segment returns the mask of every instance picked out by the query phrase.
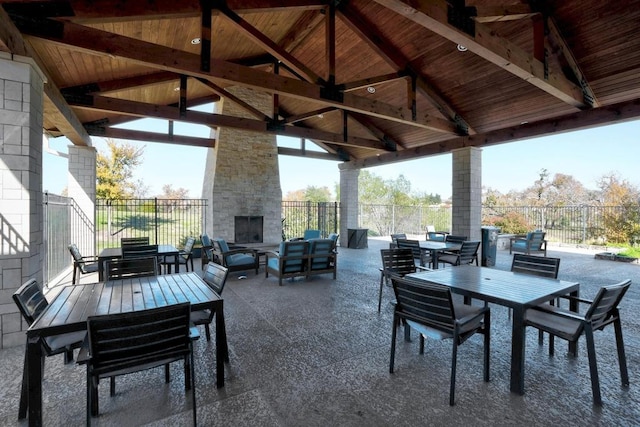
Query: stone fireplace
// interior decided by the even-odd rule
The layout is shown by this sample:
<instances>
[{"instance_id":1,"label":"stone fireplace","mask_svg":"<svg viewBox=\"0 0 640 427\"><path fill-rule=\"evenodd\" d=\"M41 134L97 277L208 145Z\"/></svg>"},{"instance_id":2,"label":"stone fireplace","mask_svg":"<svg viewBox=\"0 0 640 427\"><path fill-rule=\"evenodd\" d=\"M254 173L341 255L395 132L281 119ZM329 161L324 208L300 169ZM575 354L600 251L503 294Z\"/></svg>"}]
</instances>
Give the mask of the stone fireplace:
<instances>
[{"instance_id":1,"label":"stone fireplace","mask_svg":"<svg viewBox=\"0 0 640 427\"><path fill-rule=\"evenodd\" d=\"M208 204L205 231L212 237L221 237L230 242L260 245L275 245L281 241L281 207L282 193L280 184L276 136L225 127L212 132L212 138L216 139L216 147L208 150L203 188L203 198L208 200ZM232 87L227 90L267 115L271 117L272 101L271 96L246 88ZM255 119L250 113L231 101L224 98L216 104L214 113L246 118Z\"/></svg>"}]
</instances>

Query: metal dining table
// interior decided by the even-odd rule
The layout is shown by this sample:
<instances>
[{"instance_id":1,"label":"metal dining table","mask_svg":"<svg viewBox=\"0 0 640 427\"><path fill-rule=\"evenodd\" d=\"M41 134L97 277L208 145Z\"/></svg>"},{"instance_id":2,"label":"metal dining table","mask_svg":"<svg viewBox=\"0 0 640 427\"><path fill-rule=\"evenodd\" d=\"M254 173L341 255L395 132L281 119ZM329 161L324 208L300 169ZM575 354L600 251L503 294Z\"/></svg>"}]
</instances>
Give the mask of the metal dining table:
<instances>
[{"instance_id":1,"label":"metal dining table","mask_svg":"<svg viewBox=\"0 0 640 427\"><path fill-rule=\"evenodd\" d=\"M215 292L194 272L106 281L90 284L65 286L40 316L27 330L27 343L23 381L27 381L28 395L21 395L19 418L25 418L28 412L30 426L42 426L42 351L41 340L45 337L70 332L86 330L87 317L137 311L186 302L190 302L192 311L207 309L215 311L216 321L216 379L218 388L224 387L224 363L229 361L223 307L223 299ZM71 387L81 387L81 384L69 385Z\"/></svg>"},{"instance_id":2,"label":"metal dining table","mask_svg":"<svg viewBox=\"0 0 640 427\"><path fill-rule=\"evenodd\" d=\"M100 281L104 280L104 263L109 260L122 258L122 251L121 247L108 247L110 248L105 248L98 254L98 276ZM175 272L178 273L180 264L178 256L180 252L175 246L163 244L158 246L158 257L170 256L174 256L175 262Z\"/></svg>"},{"instance_id":3,"label":"metal dining table","mask_svg":"<svg viewBox=\"0 0 640 427\"><path fill-rule=\"evenodd\" d=\"M460 250L462 244L456 243L444 242L428 240L421 241L420 242L420 248L425 252L429 252L431 259L431 265L433 269L438 269L438 257L439 253L446 251L456 252Z\"/></svg>"},{"instance_id":4,"label":"metal dining table","mask_svg":"<svg viewBox=\"0 0 640 427\"><path fill-rule=\"evenodd\" d=\"M428 272L420 272L409 275L429 282L448 286L453 293L464 295L467 304L471 298L508 307L513 310L512 321L512 336L510 378L510 390L515 393L524 394L525 328L524 321L524 314L528 308L551 300L556 296L566 295L579 296L579 283L575 282L544 278L536 276L476 266L459 266ZM576 345L570 343L568 351L572 354L576 354ZM577 303L573 299L570 304L570 310L577 311Z\"/></svg>"}]
</instances>

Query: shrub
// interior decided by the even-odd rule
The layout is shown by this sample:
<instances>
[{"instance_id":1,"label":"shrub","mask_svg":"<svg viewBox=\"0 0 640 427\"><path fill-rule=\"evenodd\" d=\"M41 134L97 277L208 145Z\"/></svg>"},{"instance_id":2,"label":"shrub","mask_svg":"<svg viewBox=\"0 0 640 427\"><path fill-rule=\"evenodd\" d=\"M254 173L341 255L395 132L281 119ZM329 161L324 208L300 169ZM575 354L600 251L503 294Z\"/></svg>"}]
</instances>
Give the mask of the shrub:
<instances>
[{"instance_id":1,"label":"shrub","mask_svg":"<svg viewBox=\"0 0 640 427\"><path fill-rule=\"evenodd\" d=\"M490 225L500 227L501 233L512 234L522 234L527 232L532 229L522 214L515 212L508 212L501 216L493 216L485 219L485 225Z\"/></svg>"}]
</instances>

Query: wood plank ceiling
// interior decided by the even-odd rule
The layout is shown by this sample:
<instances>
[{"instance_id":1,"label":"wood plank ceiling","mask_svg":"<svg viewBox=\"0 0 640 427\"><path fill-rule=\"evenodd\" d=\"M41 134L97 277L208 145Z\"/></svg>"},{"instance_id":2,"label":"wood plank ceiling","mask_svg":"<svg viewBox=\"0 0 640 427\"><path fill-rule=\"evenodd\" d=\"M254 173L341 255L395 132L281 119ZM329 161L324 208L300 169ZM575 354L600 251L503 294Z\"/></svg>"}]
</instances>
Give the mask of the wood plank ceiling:
<instances>
[{"instance_id":1,"label":"wood plank ceiling","mask_svg":"<svg viewBox=\"0 0 640 427\"><path fill-rule=\"evenodd\" d=\"M0 1L0 51L33 58L46 75L44 131L52 136L66 135L74 144L91 145L90 135L213 147L216 140L173 135L169 129L156 134L118 129L112 127L143 116L202 124L214 128L228 126L313 140L327 152L323 154L281 148L281 153L342 160L352 167L365 167L443 153L466 146L483 146L640 117L640 0L609 2L598 0L374 0L226 0L156 0L125 2L112 0ZM223 97L240 104L253 116L249 119L194 111L190 107L215 101ZM273 95L271 111L259 111L227 90L234 86L244 86Z\"/></svg>"}]
</instances>

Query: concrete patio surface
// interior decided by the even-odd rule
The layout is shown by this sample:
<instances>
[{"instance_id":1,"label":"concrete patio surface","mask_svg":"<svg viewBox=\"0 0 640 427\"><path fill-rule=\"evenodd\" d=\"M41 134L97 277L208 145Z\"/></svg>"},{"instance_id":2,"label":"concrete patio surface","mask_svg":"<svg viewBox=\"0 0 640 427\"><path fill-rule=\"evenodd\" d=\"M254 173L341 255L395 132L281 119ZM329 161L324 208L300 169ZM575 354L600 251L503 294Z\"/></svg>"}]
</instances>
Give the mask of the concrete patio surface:
<instances>
[{"instance_id":1,"label":"concrete patio surface","mask_svg":"<svg viewBox=\"0 0 640 427\"><path fill-rule=\"evenodd\" d=\"M636 426L640 425L640 331L640 265L593 259L594 252L551 246L548 255L561 258L559 279L580 281L582 297L593 297L599 287L630 278L633 283L623 302L621 312L631 387L621 387L613 328L595 334L603 402L603 407L593 406L586 347L582 338L577 358L567 357L565 341L556 340L556 355L549 358L546 338L544 347L537 346L537 331L527 331L525 393L522 397L509 392L510 330L507 308L491 305L491 382L482 381L482 336L473 337L459 348L455 407L448 406L451 342L428 340L423 356L418 353L418 339L405 343L399 333L394 374L388 373L392 314L392 288L384 286L382 313L377 313L380 249L388 246L388 239L369 239L368 249L339 248L338 279L333 281L330 274L284 282L280 288L277 278L247 272L244 280L239 272L231 274L223 293L230 356L224 389L215 388L215 344L202 337L196 344L196 384L199 425L206 426ZM171 383L165 384L162 368L118 378L116 397L109 397L108 380L100 383L100 416L93 421L96 426L191 426L191 402L184 390L181 364L173 364ZM64 365L61 354L46 360L43 388L43 420L45 426L77 426L85 424L85 368L74 364ZM0 350L0 426L28 425L17 419L24 347ZM499 251L495 268L509 270L511 258L507 251ZM82 284L96 279L83 275Z\"/></svg>"}]
</instances>

